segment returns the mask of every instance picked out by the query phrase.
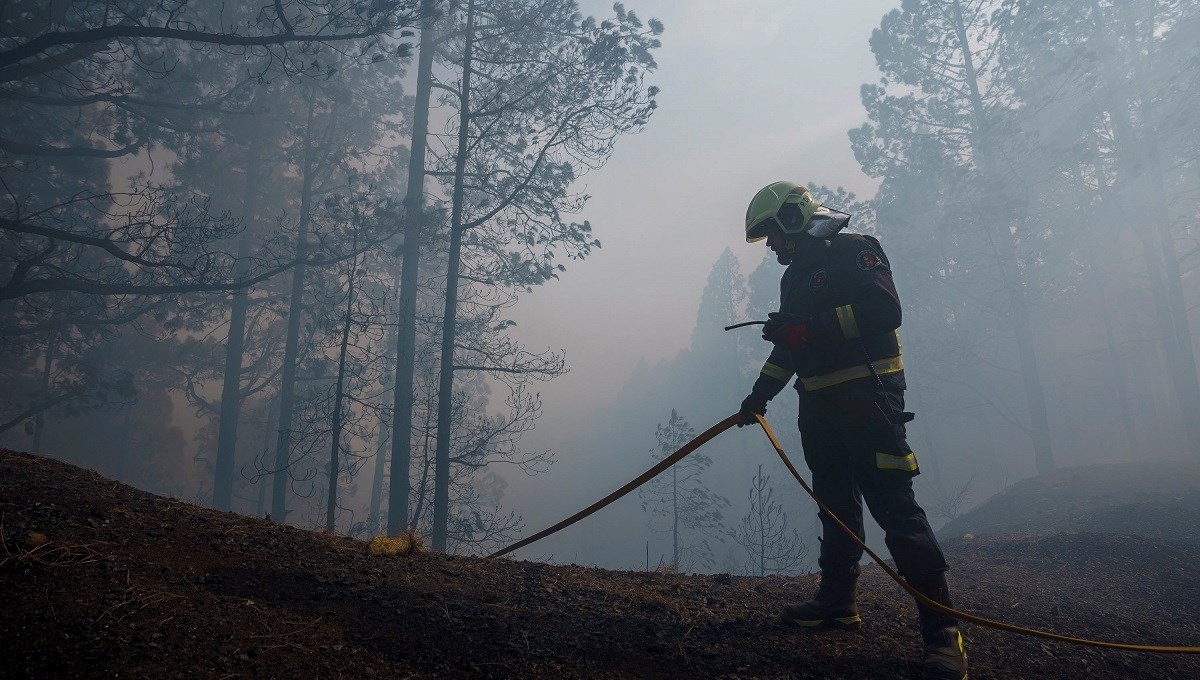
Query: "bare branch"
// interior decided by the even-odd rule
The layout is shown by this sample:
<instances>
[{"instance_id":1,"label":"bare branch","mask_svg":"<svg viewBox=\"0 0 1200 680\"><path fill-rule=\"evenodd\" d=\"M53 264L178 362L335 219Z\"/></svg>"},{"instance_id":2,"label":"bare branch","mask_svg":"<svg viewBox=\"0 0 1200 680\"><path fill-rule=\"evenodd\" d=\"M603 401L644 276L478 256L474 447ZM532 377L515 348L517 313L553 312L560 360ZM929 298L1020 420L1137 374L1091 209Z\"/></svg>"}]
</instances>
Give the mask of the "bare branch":
<instances>
[{"instance_id":1,"label":"bare branch","mask_svg":"<svg viewBox=\"0 0 1200 680\"><path fill-rule=\"evenodd\" d=\"M0 149L16 154L51 157L83 157L106 158L117 158L135 153L142 146L137 143L118 149L111 150L86 147L57 147L22 143L0 138Z\"/></svg>"}]
</instances>

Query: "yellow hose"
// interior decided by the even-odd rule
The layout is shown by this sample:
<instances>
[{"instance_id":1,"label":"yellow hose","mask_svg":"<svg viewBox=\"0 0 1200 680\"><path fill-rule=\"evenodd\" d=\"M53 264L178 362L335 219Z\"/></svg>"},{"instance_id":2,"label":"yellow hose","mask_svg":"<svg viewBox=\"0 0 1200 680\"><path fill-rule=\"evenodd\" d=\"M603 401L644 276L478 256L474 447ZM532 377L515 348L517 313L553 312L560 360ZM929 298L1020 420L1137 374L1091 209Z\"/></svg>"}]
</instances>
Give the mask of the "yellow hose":
<instances>
[{"instance_id":1,"label":"yellow hose","mask_svg":"<svg viewBox=\"0 0 1200 680\"><path fill-rule=\"evenodd\" d=\"M963 621L1014 633L1074 644L1127 651L1166 653L1200 654L1200 646L1168 646L1135 644L1092 640L1008 624L963 612L931 600L910 585L876 553L870 548L825 505L797 470L784 451L764 418L756 414L756 419L785 466L806 492L837 525L848 536L897 583L921 604ZM736 413L726 418L702 433L635 479L590 506L546 529L494 553L488 557L499 557L526 546L569 526L605 507L658 475L722 432L744 420L742 414Z\"/></svg>"},{"instance_id":2,"label":"yellow hose","mask_svg":"<svg viewBox=\"0 0 1200 680\"><path fill-rule=\"evenodd\" d=\"M740 413L728 417L705 431L690 441L674 453L664 459L635 479L590 506L550 527L488 556L497 557L507 554L567 527L603 508L652 479L682 459L719 434L742 421L743 417Z\"/></svg>"},{"instance_id":3,"label":"yellow hose","mask_svg":"<svg viewBox=\"0 0 1200 680\"><path fill-rule=\"evenodd\" d=\"M1160 646L1098 641L1073 637L996 621L966 613L939 603L923 595L909 584L877 554L870 548L824 504L796 469L784 451L764 418L760 415L756 415L758 422L784 464L806 492L828 516L894 580L920 603L957 619L1005 631L1082 645L1130 651L1200 654L1200 646Z\"/></svg>"}]
</instances>

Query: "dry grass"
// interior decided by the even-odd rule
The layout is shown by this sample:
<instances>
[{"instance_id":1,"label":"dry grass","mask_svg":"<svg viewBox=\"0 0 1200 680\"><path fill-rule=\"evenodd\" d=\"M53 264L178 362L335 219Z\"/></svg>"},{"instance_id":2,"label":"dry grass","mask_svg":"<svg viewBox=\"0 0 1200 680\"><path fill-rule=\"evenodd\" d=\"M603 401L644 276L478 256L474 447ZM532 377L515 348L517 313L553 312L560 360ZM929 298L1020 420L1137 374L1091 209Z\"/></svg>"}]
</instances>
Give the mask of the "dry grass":
<instances>
[{"instance_id":1,"label":"dry grass","mask_svg":"<svg viewBox=\"0 0 1200 680\"><path fill-rule=\"evenodd\" d=\"M378 536L372 539L368 545L368 554L375 556L393 556L406 555L420 551L423 546L422 538L411 531L407 531L396 537Z\"/></svg>"},{"instance_id":2,"label":"dry grass","mask_svg":"<svg viewBox=\"0 0 1200 680\"><path fill-rule=\"evenodd\" d=\"M66 545L55 545L44 533L32 532L15 551L9 545L5 531L4 518L0 515L0 543L5 553L0 559L0 568L19 562L31 562L50 567L55 567L96 562L103 559L103 555L93 547L93 543L81 543Z\"/></svg>"}]
</instances>

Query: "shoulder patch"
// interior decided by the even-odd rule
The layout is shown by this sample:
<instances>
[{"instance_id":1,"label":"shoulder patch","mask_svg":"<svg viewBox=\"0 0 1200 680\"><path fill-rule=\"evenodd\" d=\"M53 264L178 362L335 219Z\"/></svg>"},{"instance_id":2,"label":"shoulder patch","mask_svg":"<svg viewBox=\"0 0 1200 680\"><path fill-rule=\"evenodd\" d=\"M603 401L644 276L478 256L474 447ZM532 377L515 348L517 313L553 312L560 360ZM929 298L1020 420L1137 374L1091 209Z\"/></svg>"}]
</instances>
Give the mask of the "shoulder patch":
<instances>
[{"instance_id":1,"label":"shoulder patch","mask_svg":"<svg viewBox=\"0 0 1200 680\"><path fill-rule=\"evenodd\" d=\"M879 266L881 261L878 255L869 249L864 249L857 254L856 259L856 264L858 268L865 271L873 269Z\"/></svg>"},{"instance_id":2,"label":"shoulder patch","mask_svg":"<svg viewBox=\"0 0 1200 680\"><path fill-rule=\"evenodd\" d=\"M828 282L828 276L825 269L819 269L810 276L810 288L815 292L820 292L825 288Z\"/></svg>"}]
</instances>

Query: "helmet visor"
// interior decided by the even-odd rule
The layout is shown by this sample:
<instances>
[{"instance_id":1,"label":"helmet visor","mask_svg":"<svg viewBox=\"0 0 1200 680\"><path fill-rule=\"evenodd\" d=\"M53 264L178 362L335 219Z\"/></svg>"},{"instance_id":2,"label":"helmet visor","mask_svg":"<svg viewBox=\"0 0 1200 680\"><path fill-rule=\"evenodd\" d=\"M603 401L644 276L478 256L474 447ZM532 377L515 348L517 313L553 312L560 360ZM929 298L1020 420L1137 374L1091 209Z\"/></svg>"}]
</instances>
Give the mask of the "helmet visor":
<instances>
[{"instance_id":1,"label":"helmet visor","mask_svg":"<svg viewBox=\"0 0 1200 680\"><path fill-rule=\"evenodd\" d=\"M749 243L754 243L765 239L771 227L776 225L781 226L777 218L773 216L767 216L762 218L746 229L746 241Z\"/></svg>"}]
</instances>

